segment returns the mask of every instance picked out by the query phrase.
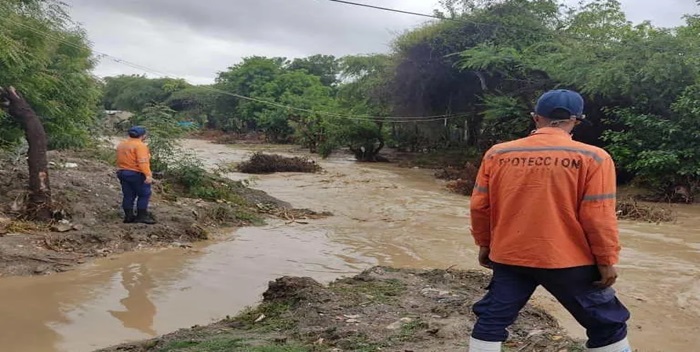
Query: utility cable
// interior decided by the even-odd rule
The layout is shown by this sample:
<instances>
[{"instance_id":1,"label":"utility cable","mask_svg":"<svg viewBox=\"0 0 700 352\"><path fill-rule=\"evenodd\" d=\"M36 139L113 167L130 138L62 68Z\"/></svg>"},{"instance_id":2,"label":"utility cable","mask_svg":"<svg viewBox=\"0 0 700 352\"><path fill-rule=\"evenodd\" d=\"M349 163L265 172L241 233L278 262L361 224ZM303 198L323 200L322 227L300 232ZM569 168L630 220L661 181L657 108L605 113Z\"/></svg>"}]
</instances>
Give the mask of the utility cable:
<instances>
[{"instance_id":1,"label":"utility cable","mask_svg":"<svg viewBox=\"0 0 700 352\"><path fill-rule=\"evenodd\" d=\"M476 21L474 20L461 17L446 17L392 8L383 7L345 0L329 0L327 1L353 6L355 6L384 11L386 11L410 15L448 21L465 23L483 27L490 27L496 29L511 29L511 27L507 27L500 24ZM596 44L600 44L600 39L582 36L577 36L564 32L559 32L557 35L564 38L582 41L587 41ZM534 28L518 28L515 30L528 32L536 34L541 33ZM660 48L641 46L638 47L646 49L668 50L668 47Z\"/></svg>"},{"instance_id":2,"label":"utility cable","mask_svg":"<svg viewBox=\"0 0 700 352\"><path fill-rule=\"evenodd\" d=\"M442 20L459 21L458 19L441 17L439 16L421 13L403 10L372 5L354 2L342 0L330 0L328 1L349 5L363 7L385 11L405 14Z\"/></svg>"},{"instance_id":3,"label":"utility cable","mask_svg":"<svg viewBox=\"0 0 700 352\"><path fill-rule=\"evenodd\" d=\"M403 123L426 122L441 121L466 116L465 114L451 115L418 116L414 117L398 116L389 116L385 117L366 115L347 115L323 111L319 111L301 108L283 104L263 99L251 97L207 86L199 86L203 89L245 100L281 108L314 114L322 115L357 121ZM166 78L175 79L179 79L178 77L135 63L125 60L107 53L101 52L93 49L92 51L100 57L107 58L117 63L142 71L150 73ZM84 48L48 31L44 31L33 27L19 21L14 21L14 19L7 19L7 20L28 30L52 40L77 49L82 49Z\"/></svg>"}]
</instances>

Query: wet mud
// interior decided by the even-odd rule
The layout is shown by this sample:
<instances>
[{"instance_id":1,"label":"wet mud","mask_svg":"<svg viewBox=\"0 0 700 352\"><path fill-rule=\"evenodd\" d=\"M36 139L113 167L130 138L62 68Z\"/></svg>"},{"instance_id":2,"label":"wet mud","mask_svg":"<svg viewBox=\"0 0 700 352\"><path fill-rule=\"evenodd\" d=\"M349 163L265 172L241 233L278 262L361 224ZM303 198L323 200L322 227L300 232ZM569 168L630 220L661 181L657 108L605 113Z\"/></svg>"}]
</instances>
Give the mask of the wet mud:
<instances>
[{"instance_id":1,"label":"wet mud","mask_svg":"<svg viewBox=\"0 0 700 352\"><path fill-rule=\"evenodd\" d=\"M428 352L450 352L466 350L475 317L471 307L482 295L489 281L489 276L481 272L452 270L417 270L374 267L354 277L338 280L325 287L309 277L283 277L269 283L269 287L263 294L263 302L257 307L209 326L183 330L155 339L110 348L99 352L154 352L158 351L201 352L229 351L236 352L384 351L391 352L421 351ZM534 352L580 352L582 344L567 337L552 317L540 309L527 306L511 329L510 339L504 344L507 351Z\"/></svg>"}]
</instances>

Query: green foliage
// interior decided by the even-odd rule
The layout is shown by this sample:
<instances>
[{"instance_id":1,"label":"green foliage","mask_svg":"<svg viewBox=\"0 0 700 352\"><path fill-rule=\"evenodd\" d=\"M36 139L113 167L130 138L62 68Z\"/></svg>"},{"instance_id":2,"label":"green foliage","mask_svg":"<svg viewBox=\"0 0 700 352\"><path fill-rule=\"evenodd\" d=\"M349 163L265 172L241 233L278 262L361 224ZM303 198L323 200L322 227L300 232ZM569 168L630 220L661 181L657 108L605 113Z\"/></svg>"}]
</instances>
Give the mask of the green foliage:
<instances>
[{"instance_id":1,"label":"green foliage","mask_svg":"<svg viewBox=\"0 0 700 352\"><path fill-rule=\"evenodd\" d=\"M241 181L234 181L224 177L217 173L213 173L206 170L199 159L177 146L175 151L180 157L170 159L163 174L165 183L177 189L178 193L190 198L202 199L208 201L219 202L238 207L238 211L234 214L212 213L212 217L221 222L225 222L236 219L254 222L259 220L239 208L247 205L247 201L241 196L245 193L246 185Z\"/></svg>"},{"instance_id":2,"label":"green foliage","mask_svg":"<svg viewBox=\"0 0 700 352\"><path fill-rule=\"evenodd\" d=\"M275 79L281 73L286 62L286 58L266 58L257 56L244 58L242 63L232 66L226 71L219 74L216 81L216 88L224 91L255 98L260 98L261 92L264 86ZM247 130L256 130L258 126L255 115L260 111L260 103L223 94L217 99L216 106L217 113L216 120L211 122L210 127L230 131L241 132Z\"/></svg>"},{"instance_id":3,"label":"green foliage","mask_svg":"<svg viewBox=\"0 0 700 352\"><path fill-rule=\"evenodd\" d=\"M342 281L332 283L330 287L329 287L332 291L346 295L354 295L361 298L360 299L364 302L369 299L370 301L384 303L395 300L406 291L406 285L399 280L391 279L387 280L355 281L348 284Z\"/></svg>"},{"instance_id":4,"label":"green foliage","mask_svg":"<svg viewBox=\"0 0 700 352\"><path fill-rule=\"evenodd\" d=\"M65 148L86 146L91 138L96 114L99 91L97 82L90 73L94 65L94 60L84 32L71 21L62 2L50 0L39 1L27 0L8 0L0 4L0 16L3 20L0 30L0 85L5 86L11 85L21 92L41 118L48 135L50 148ZM22 135L17 123L0 111L0 136L2 144L14 144Z\"/></svg>"},{"instance_id":5,"label":"green foliage","mask_svg":"<svg viewBox=\"0 0 700 352\"><path fill-rule=\"evenodd\" d=\"M429 328L429 324L421 319L416 319L401 326L400 332L397 337L399 341L415 341L417 335L420 330L427 329Z\"/></svg>"},{"instance_id":6,"label":"green foliage","mask_svg":"<svg viewBox=\"0 0 700 352\"><path fill-rule=\"evenodd\" d=\"M220 94L213 90L213 86L194 86L172 92L169 98L165 101L165 105L169 106L173 110L177 111L176 118L179 121L190 121L195 123L199 126L206 126L213 117L215 113L215 103Z\"/></svg>"},{"instance_id":7,"label":"green foliage","mask_svg":"<svg viewBox=\"0 0 700 352\"><path fill-rule=\"evenodd\" d=\"M322 84L329 87L338 84L339 61L334 56L328 55L315 55L305 58L299 58L295 59L289 64L288 69L293 71L296 70L302 70L311 75L319 77Z\"/></svg>"},{"instance_id":8,"label":"green foliage","mask_svg":"<svg viewBox=\"0 0 700 352\"><path fill-rule=\"evenodd\" d=\"M697 87L700 77L700 15L685 16L686 24L675 28L658 28L646 22L635 25L628 21L618 0L592 0L573 5L557 0L442 0L436 15L462 21L433 21L397 36L390 54L337 57L323 55L288 60L284 58L250 57L220 73L213 86L190 86L182 81L131 76L106 79L104 104L108 107L140 110L154 103L168 105L171 120L159 119L169 126L177 121L190 121L215 129L238 133L261 132L273 143L295 142L326 157L338 148L350 148L359 160L374 160L385 145L416 152L462 149L482 151L499 142L526 136L532 127L529 115L539 94L554 88L575 88L587 97L587 115L596 127L577 129L576 139L608 147L622 169L638 176L641 182L661 188L680 183L694 189L698 180L696 152ZM426 122L395 121L388 116L446 116L450 118ZM17 133L16 129L6 128L0 135ZM7 58L16 57L8 50Z\"/></svg>"},{"instance_id":9,"label":"green foliage","mask_svg":"<svg viewBox=\"0 0 700 352\"><path fill-rule=\"evenodd\" d=\"M217 109L219 113L216 125L220 129L242 132L248 130L260 130L273 142L287 142L294 136L298 142L314 151L323 139L324 127L321 115L315 112L333 113L337 109L332 94L332 89L322 83L323 76L317 76L309 73L309 69L302 69L303 64L307 66L316 61L331 58L313 57L305 61L296 61L290 67L284 58L270 58L252 57L246 59L241 63L220 74L217 80L217 88L227 91L274 103L275 105L223 95L218 100ZM297 109L288 109L283 106L292 106ZM220 113L224 111L231 112L224 115Z\"/></svg>"},{"instance_id":10,"label":"green foliage","mask_svg":"<svg viewBox=\"0 0 700 352\"><path fill-rule=\"evenodd\" d=\"M515 97L499 95L485 95L483 99L483 106L481 128L480 132L481 136L482 149L485 149L492 145L515 139L526 135L531 130L532 124L528 115L523 112L528 110L522 100Z\"/></svg>"},{"instance_id":11,"label":"green foliage","mask_svg":"<svg viewBox=\"0 0 700 352\"><path fill-rule=\"evenodd\" d=\"M547 50L546 55L531 55L532 64L547 71L552 78L566 85L578 87L585 94L601 97L611 102L618 101L627 106L632 106L655 113L666 114L670 112L670 105L685 87L694 83L698 77L698 65L694 58L698 52L697 46L689 45L691 41L675 34L671 30L655 28L648 23L633 26L623 21L624 15L619 7L615 7L616 14L612 16L611 9L596 7L585 7L583 12L572 16L570 34L589 39L583 40L565 37L554 43L539 46L539 50ZM596 25L588 23L597 17L614 17L603 25ZM586 26L581 25L578 17L585 17Z\"/></svg>"},{"instance_id":12,"label":"green foliage","mask_svg":"<svg viewBox=\"0 0 700 352\"><path fill-rule=\"evenodd\" d=\"M147 107L139 114L133 116L130 120L130 125L138 125L146 127L148 134L149 146L152 157L152 167L154 171L165 171L169 165L175 164L182 160L181 153L178 147L177 138L181 137L184 133L184 129L179 126L174 116L174 111L166 106L162 105L154 105Z\"/></svg>"},{"instance_id":13,"label":"green foliage","mask_svg":"<svg viewBox=\"0 0 700 352\"><path fill-rule=\"evenodd\" d=\"M317 55L290 61L284 58L247 57L241 62L220 73L214 86L190 86L180 80L162 79L149 79L143 76L120 76L105 79L103 105L108 109L142 111L132 123L141 119L149 106L166 106L175 111L168 111L165 117L151 119L173 127L175 121L192 121L199 125L228 132L262 132L269 141L277 143L294 142L306 147L312 152L320 151L326 156L338 147L347 146L358 149L364 147L378 151L384 143L385 135L382 125L371 121L343 118L347 114L365 114L369 116L385 116L389 114L388 96L379 89L386 81L385 77L389 68L389 58L383 55L347 57L339 60L332 56ZM170 154L168 146L160 147L160 140L156 137L152 142L158 150L163 149L165 153L155 152L157 165L163 155Z\"/></svg>"},{"instance_id":14,"label":"green foliage","mask_svg":"<svg viewBox=\"0 0 700 352\"><path fill-rule=\"evenodd\" d=\"M638 176L640 182L657 190L662 194L668 193L676 186L688 187L692 192L696 192L700 186L700 83L687 88L672 106L673 114L667 117L639 113L629 109L615 110L615 117L625 128L619 131L607 131L603 137L610 145L609 150L618 163Z\"/></svg>"},{"instance_id":15,"label":"green foliage","mask_svg":"<svg viewBox=\"0 0 700 352\"><path fill-rule=\"evenodd\" d=\"M164 176L165 181L175 187L180 188L182 194L188 197L201 199L211 201L224 202L235 205L244 205L245 201L240 197L246 185L239 181L233 181L212 173L205 170L200 160L193 155L176 146L174 152L181 156L168 159L168 163L165 165Z\"/></svg>"},{"instance_id":16,"label":"green foliage","mask_svg":"<svg viewBox=\"0 0 700 352\"><path fill-rule=\"evenodd\" d=\"M315 152L319 144L323 141L325 134L325 129L322 112L331 113L337 111L336 102L332 97L330 89L322 84L319 77L310 75L302 71L294 71L281 74L262 88L261 96L268 100L272 100L280 104L297 108L293 110L281 107L273 107L258 104L260 127L272 141L286 141L293 135L298 143Z\"/></svg>"},{"instance_id":17,"label":"green foliage","mask_svg":"<svg viewBox=\"0 0 700 352\"><path fill-rule=\"evenodd\" d=\"M458 17L464 21L444 21L431 23L398 37L394 44L395 72L387 89L395 114L426 116L447 114L460 115L449 120L417 126L403 126L394 134L400 148L414 151L461 146L480 146L486 144L481 141L483 95L509 94L523 102L530 102L541 89L541 73L533 71L521 58L521 52L533 44L551 38L554 32L551 27L558 14L557 1L529 1L511 0L507 1L444 1L452 17Z\"/></svg>"},{"instance_id":18,"label":"green foliage","mask_svg":"<svg viewBox=\"0 0 700 352\"><path fill-rule=\"evenodd\" d=\"M595 121L602 121L607 130L602 133L602 140L616 159L618 166L636 175L641 183L667 193L678 185L695 189L699 180L696 137L697 126L692 123L697 117L691 106L697 97L690 88L698 82L700 66L697 58L700 52L696 38L700 34L697 17L687 17L687 25L673 29L656 28L649 23L633 25L626 19L619 2L614 0L593 0L575 7L562 7L560 11L553 11L552 1L527 2L511 0L471 10L467 16L493 21L493 14L507 15L497 21L510 28L491 34L491 38L462 49L456 66L466 72L473 72L482 86L482 91L472 94L478 104L480 119L467 120L470 124L480 126L472 131L478 137L474 144L484 149L498 142L525 136L529 130L528 114L537 96L545 90L557 87L575 88L589 98L588 116ZM588 130L588 142L596 142L597 135ZM526 17L541 18L539 26L529 21ZM432 36L450 32L446 26L442 31L432 32ZM520 15L510 10L521 8ZM522 22L524 27L511 28Z\"/></svg>"},{"instance_id":19,"label":"green foliage","mask_svg":"<svg viewBox=\"0 0 700 352\"><path fill-rule=\"evenodd\" d=\"M183 150L179 144L178 139L183 136L185 129L179 126L175 117L175 111L164 105L147 106L140 114L134 115L130 121L130 125L140 125L146 127L148 134L147 140L151 154L151 166L155 173L162 174L167 184L178 189L180 193L192 198L197 198L212 201L221 201L241 206L245 203L240 195L245 186L240 182L232 181L206 171L202 163L193 153Z\"/></svg>"},{"instance_id":20,"label":"green foliage","mask_svg":"<svg viewBox=\"0 0 700 352\"><path fill-rule=\"evenodd\" d=\"M327 137L320 147L321 156L327 156L336 148L340 146L347 146L353 151L369 151L370 157L374 157L383 147L388 136L384 128L385 124L381 118L390 114L391 109L388 95L386 91L391 61L387 55L369 55L365 56L346 56L340 60L341 77L345 80L338 90L337 101L340 109L350 115L360 116L356 118L332 117L326 117L328 131Z\"/></svg>"},{"instance_id":21,"label":"green foliage","mask_svg":"<svg viewBox=\"0 0 700 352\"><path fill-rule=\"evenodd\" d=\"M105 78L103 102L105 109L110 110L121 110L133 112L139 112L151 105L165 103L174 94L178 92L191 87L188 83L181 79L160 78L156 79L150 79L143 75L120 75L122 76L110 77Z\"/></svg>"},{"instance_id":22,"label":"green foliage","mask_svg":"<svg viewBox=\"0 0 700 352\"><path fill-rule=\"evenodd\" d=\"M291 302L264 302L255 308L246 309L231 321L243 324L243 328L266 331L284 331L294 328L295 322L290 314L290 310L292 306ZM261 315L265 315L265 319L257 323L255 322Z\"/></svg>"}]
</instances>

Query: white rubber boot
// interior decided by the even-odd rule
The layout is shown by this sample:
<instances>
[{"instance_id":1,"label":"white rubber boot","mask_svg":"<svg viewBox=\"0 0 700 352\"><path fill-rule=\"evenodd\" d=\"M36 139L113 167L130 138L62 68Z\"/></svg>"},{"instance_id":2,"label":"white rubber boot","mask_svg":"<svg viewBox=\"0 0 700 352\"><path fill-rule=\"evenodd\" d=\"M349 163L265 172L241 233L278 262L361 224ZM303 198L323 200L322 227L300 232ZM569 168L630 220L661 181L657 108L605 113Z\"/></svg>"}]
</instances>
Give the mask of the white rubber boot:
<instances>
[{"instance_id":1,"label":"white rubber boot","mask_svg":"<svg viewBox=\"0 0 700 352\"><path fill-rule=\"evenodd\" d=\"M489 342L478 340L472 337L469 344L469 352L501 352L501 348L502 344L501 342Z\"/></svg>"},{"instance_id":2,"label":"white rubber boot","mask_svg":"<svg viewBox=\"0 0 700 352\"><path fill-rule=\"evenodd\" d=\"M603 347L597 348L588 349L587 351L592 352L632 352L629 342L627 338L626 338L621 341L614 344Z\"/></svg>"}]
</instances>

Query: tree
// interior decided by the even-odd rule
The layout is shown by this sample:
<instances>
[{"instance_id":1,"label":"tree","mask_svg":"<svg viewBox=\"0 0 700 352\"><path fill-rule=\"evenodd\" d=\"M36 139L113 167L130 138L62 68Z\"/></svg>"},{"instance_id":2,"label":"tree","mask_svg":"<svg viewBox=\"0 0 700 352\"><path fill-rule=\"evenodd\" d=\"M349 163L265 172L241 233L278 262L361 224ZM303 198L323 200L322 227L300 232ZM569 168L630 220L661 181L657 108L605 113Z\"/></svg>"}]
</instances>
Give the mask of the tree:
<instances>
[{"instance_id":1,"label":"tree","mask_svg":"<svg viewBox=\"0 0 700 352\"><path fill-rule=\"evenodd\" d=\"M95 125L95 119L100 92L97 81L90 72L94 66L94 60L84 32L70 21L62 2L51 0L7 0L0 4L0 18L4 19L0 31L0 84L7 86L11 85L16 87L40 117L48 135L49 148L61 148L85 146L91 139L90 127ZM0 114L0 137L4 144L16 143L22 135L20 126L5 114Z\"/></svg>"},{"instance_id":2,"label":"tree","mask_svg":"<svg viewBox=\"0 0 700 352\"><path fill-rule=\"evenodd\" d=\"M297 70L302 70L309 74L319 77L323 85L331 87L336 85L338 83L339 63L335 57L331 55L314 55L306 58L299 58L295 59L288 65L287 69L292 71Z\"/></svg>"},{"instance_id":3,"label":"tree","mask_svg":"<svg viewBox=\"0 0 700 352\"><path fill-rule=\"evenodd\" d=\"M323 148L322 154L328 154L335 148L339 146L347 146L359 161L379 161L378 154L386 144L386 133L384 129L386 122L381 118L390 115L391 108L387 88L388 80L390 76L391 60L387 55L362 55L360 56L346 56L340 60L341 76L344 82L338 89L337 99L341 109L349 115L355 115L359 117L339 117L329 118L329 135L327 143Z\"/></svg>"},{"instance_id":4,"label":"tree","mask_svg":"<svg viewBox=\"0 0 700 352\"><path fill-rule=\"evenodd\" d=\"M140 112L149 105L165 103L174 94L180 91L191 87L191 85L181 79L161 78L150 79L143 75L123 75L114 77L108 77L104 79L105 83L104 87L103 104L106 110L123 110L133 112Z\"/></svg>"},{"instance_id":5,"label":"tree","mask_svg":"<svg viewBox=\"0 0 700 352\"><path fill-rule=\"evenodd\" d=\"M215 87L246 98L220 94L216 104L216 126L224 130L240 132L249 131L262 131L270 142L288 142L293 138L300 144L315 152L325 138L325 124L323 116L336 113L336 108L332 88L322 83L324 71L333 69L334 57L320 55L306 59L299 59L290 65L285 58L245 57L242 63L230 67L228 71L220 73ZM308 71L317 72L318 76Z\"/></svg>"},{"instance_id":6,"label":"tree","mask_svg":"<svg viewBox=\"0 0 700 352\"><path fill-rule=\"evenodd\" d=\"M176 117L178 120L191 121L195 122L200 126L211 126L214 122L214 116L216 113L216 101L220 94L214 90L212 86L206 85L202 86L194 86L175 91L170 96L164 103L172 109L177 112Z\"/></svg>"},{"instance_id":7,"label":"tree","mask_svg":"<svg viewBox=\"0 0 700 352\"><path fill-rule=\"evenodd\" d=\"M4 89L0 87L0 99L3 109L7 110L8 114L20 124L25 132L29 147L28 154L29 184L29 201L27 211L30 218L47 221L52 218L51 190L48 169L47 146L47 140L44 128L40 120L34 111L23 97L12 87Z\"/></svg>"},{"instance_id":8,"label":"tree","mask_svg":"<svg viewBox=\"0 0 700 352\"><path fill-rule=\"evenodd\" d=\"M296 108L292 109L264 104L255 104L258 111L257 115L260 129L264 132L270 141L277 142L289 141L290 137L294 137L295 141L308 149L313 153L317 152L318 148L326 139L326 126L325 119L328 115L337 113L337 107L330 88L322 84L320 77L308 74L304 71L293 71L283 73L270 82L264 85L259 95L269 101L273 101L278 104Z\"/></svg>"},{"instance_id":9,"label":"tree","mask_svg":"<svg viewBox=\"0 0 700 352\"><path fill-rule=\"evenodd\" d=\"M259 97L265 84L272 81L283 72L287 60L283 58L269 58L255 56L243 58L243 62L232 66L226 71L219 73L214 86L218 89L236 94L254 98ZM241 132L258 129L255 114L259 106L256 102L229 95L220 94L216 102L216 121L211 126L227 131Z\"/></svg>"},{"instance_id":10,"label":"tree","mask_svg":"<svg viewBox=\"0 0 700 352\"><path fill-rule=\"evenodd\" d=\"M693 122L697 117L693 108L698 96L694 88L700 76L699 47L696 40L700 33L697 16L686 16L687 25L672 29L656 28L647 22L634 26L626 19L619 2L612 0L598 0L584 4L577 8L569 8L556 18L557 27L550 27L550 33L514 44L510 41L494 41L480 44L462 52L459 67L465 70L476 70L490 82L489 91L483 94L481 133L485 148L501 140L512 139L526 134L526 113L532 110L532 102L543 90L555 87L573 88L582 92L588 99L586 112L597 127L580 130L576 133L577 138L607 146L621 170L637 176L639 183L657 190L660 195L672 194L680 187L694 194L700 182L697 172L698 159L695 154L698 126Z\"/></svg>"},{"instance_id":11,"label":"tree","mask_svg":"<svg viewBox=\"0 0 700 352\"><path fill-rule=\"evenodd\" d=\"M397 137L400 147L412 150L436 149L463 145L484 148L505 135L481 141L483 130L494 130L489 126L483 126L484 117L483 104L487 102L494 103L496 99L485 99L491 95L499 96L501 91L515 93L518 104L526 107L541 84L539 71L519 72L517 53L525 48L552 37L559 10L557 2L553 0L461 1L449 0L442 2L448 13L443 16L462 20L433 22L397 37L393 46L396 66L389 87L394 114L408 116L458 115L446 120L430 123L402 125ZM510 99L502 102L515 102Z\"/></svg>"}]
</instances>

